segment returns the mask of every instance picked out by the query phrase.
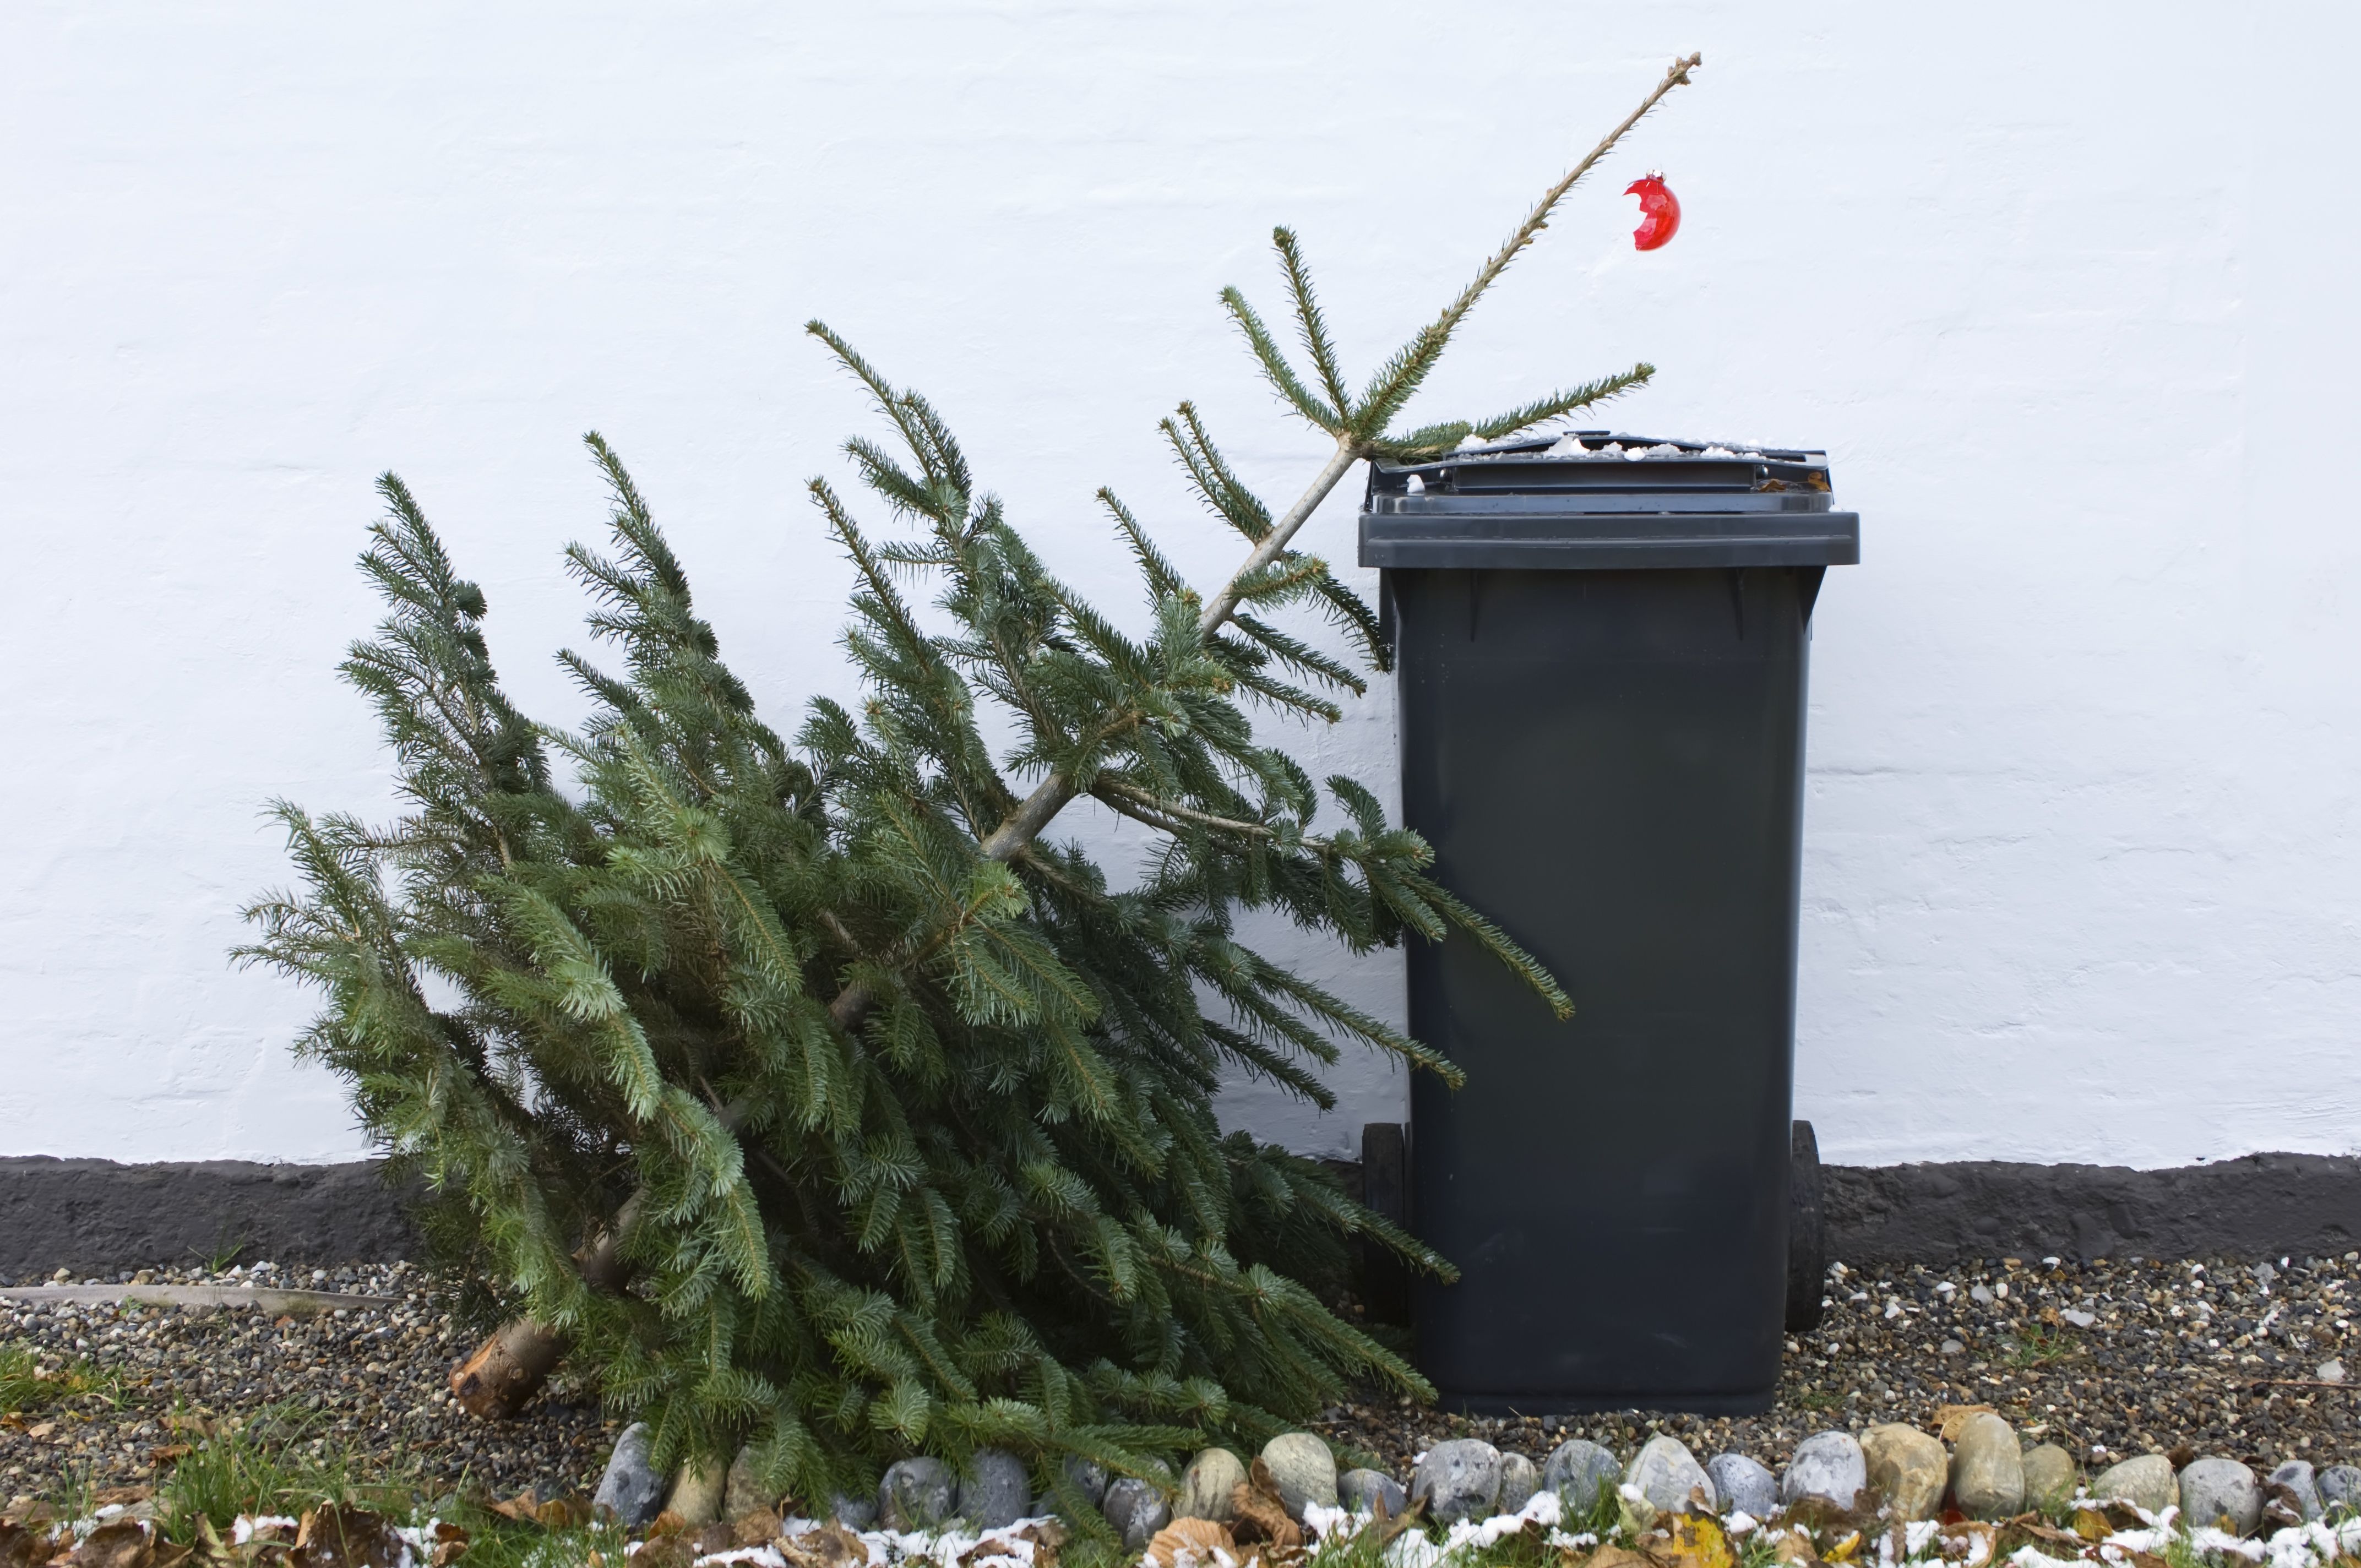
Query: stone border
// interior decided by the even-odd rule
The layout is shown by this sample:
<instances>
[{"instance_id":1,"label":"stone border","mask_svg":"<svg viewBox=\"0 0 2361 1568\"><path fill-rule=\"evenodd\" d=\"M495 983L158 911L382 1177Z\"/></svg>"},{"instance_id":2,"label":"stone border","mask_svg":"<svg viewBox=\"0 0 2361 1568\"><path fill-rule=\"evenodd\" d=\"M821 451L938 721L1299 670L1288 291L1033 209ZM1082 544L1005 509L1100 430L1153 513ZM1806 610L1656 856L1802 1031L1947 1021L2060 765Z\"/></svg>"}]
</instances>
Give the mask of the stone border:
<instances>
[{"instance_id":1,"label":"stone border","mask_svg":"<svg viewBox=\"0 0 2361 1568\"><path fill-rule=\"evenodd\" d=\"M223 1161L124 1165L105 1160L20 1157L0 1158L0 1284L37 1284L62 1266L80 1277L155 1266L188 1267L236 1251L236 1261L324 1264L395 1261L416 1255L420 1243L399 1194L386 1186L374 1161L313 1166Z\"/></svg>"},{"instance_id":2,"label":"stone border","mask_svg":"<svg viewBox=\"0 0 2361 1568\"><path fill-rule=\"evenodd\" d=\"M2260 1256L2340 1254L2361 1245L2361 1157L2262 1153L2202 1166L2148 1171L2110 1167L1970 1162L1824 1169L1828 1257L1851 1262L1945 1262L1974 1257ZM389 1262L416 1256L419 1240L399 1194L384 1185L373 1162L310 1167L228 1161L126 1165L103 1160L0 1157L0 1283L34 1283L63 1266L79 1277L199 1263L237 1246L239 1260L297 1263ZM1343 1168L1349 1186L1358 1186L1358 1164Z\"/></svg>"},{"instance_id":3,"label":"stone border","mask_svg":"<svg viewBox=\"0 0 2361 1568\"><path fill-rule=\"evenodd\" d=\"M2267 1153L2192 1167L2145 1171L2114 1167L1970 1162L1873 1168L1825 1167L1826 1219L1831 1260L1941 1263L1973 1257L2184 1257L2340 1255L2361 1245L2361 1157Z\"/></svg>"}]
</instances>

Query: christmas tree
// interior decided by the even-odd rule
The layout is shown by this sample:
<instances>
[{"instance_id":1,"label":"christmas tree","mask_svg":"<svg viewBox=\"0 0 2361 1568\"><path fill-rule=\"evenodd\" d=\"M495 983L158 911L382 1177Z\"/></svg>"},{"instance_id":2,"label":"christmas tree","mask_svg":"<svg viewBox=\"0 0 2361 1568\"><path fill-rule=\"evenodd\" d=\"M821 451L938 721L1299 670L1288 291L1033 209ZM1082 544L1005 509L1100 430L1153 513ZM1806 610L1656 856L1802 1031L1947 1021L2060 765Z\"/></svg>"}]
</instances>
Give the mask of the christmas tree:
<instances>
[{"instance_id":1,"label":"christmas tree","mask_svg":"<svg viewBox=\"0 0 2361 1568\"><path fill-rule=\"evenodd\" d=\"M302 887L254 905L258 938L241 952L319 985L328 1000L300 1047L346 1077L368 1131L434 1193L438 1229L523 1310L454 1376L463 1403L486 1415L519 1407L570 1348L616 1408L653 1422L658 1456L723 1455L748 1442L768 1481L807 1500L865 1488L895 1456L999 1446L1138 1471L1148 1453L1216 1439L1256 1441L1363 1383L1428 1395L1414 1369L1325 1307L1309 1283L1356 1239L1444 1277L1446 1262L1358 1204L1318 1164L1217 1126L1213 1100L1225 1073L1257 1074L1324 1108L1319 1067L1360 1046L1453 1079L1447 1061L1242 941L1238 913L1268 910L1361 952L1411 937L1480 943L1563 1014L1571 1005L1548 973L1429 876L1430 850L1350 778L1318 782L1254 729L1254 712L1333 720L1388 659L1376 617L1294 534L1358 461L1433 456L1559 419L1646 380L1644 364L1480 420L1394 428L1469 312L1582 176L1698 62L1688 59L1536 205L1462 292L1356 391L1345 378L1294 236L1274 235L1302 371L1235 290L1223 302L1284 406L1334 443L1304 493L1275 513L1243 483L1187 403L1161 429L1199 502L1247 542L1245 563L1210 595L1191 588L1121 499L1098 495L1142 582L1146 630L1131 635L1060 581L984 489L939 413L816 322L808 329L873 397L888 438L845 448L895 531L875 534L824 480L811 499L858 575L845 642L867 691L859 711L815 699L791 740L763 722L624 465L596 433L587 439L614 500L608 546L566 554L618 666L561 655L596 707L578 732L536 726L503 696L481 632L486 609L397 477L362 562L390 613L342 667L382 718L409 809L387 828L280 806ZM1082 798L1154 830L1156 848L1127 889L1048 828ZM1305 611L1342 630L1345 658L1284 622Z\"/></svg>"}]
</instances>

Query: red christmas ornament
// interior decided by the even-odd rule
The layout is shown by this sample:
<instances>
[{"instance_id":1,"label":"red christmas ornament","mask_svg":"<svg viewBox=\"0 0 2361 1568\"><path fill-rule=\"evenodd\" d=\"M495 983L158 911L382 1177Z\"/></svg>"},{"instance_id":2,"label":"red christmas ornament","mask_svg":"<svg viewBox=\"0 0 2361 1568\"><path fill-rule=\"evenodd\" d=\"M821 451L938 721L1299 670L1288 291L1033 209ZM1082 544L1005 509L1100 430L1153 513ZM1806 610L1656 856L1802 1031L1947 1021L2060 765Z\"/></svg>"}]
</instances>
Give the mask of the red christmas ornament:
<instances>
[{"instance_id":1,"label":"red christmas ornament","mask_svg":"<svg viewBox=\"0 0 2361 1568\"><path fill-rule=\"evenodd\" d=\"M1664 183L1660 170L1652 170L1628 186L1625 193L1639 196L1642 218L1633 232L1635 249L1648 251L1662 247L1673 238L1681 222L1681 206L1676 197Z\"/></svg>"}]
</instances>

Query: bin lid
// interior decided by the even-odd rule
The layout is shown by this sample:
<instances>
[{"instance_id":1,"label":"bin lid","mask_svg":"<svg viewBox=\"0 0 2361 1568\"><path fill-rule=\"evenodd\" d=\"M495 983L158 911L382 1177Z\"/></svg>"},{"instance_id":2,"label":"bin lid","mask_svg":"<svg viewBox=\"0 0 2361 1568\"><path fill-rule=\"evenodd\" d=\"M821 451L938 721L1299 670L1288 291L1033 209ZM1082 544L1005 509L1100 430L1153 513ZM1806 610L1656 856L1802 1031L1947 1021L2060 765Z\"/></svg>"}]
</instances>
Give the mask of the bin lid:
<instances>
[{"instance_id":1,"label":"bin lid","mask_svg":"<svg viewBox=\"0 0 2361 1568\"><path fill-rule=\"evenodd\" d=\"M1372 463L1360 524L1360 564L1366 566L1449 569L1494 568L1597 570L1855 564L1859 561L1859 514L1834 510L1827 456L1822 451L1640 437L1600 431L1574 431L1472 446L1422 464Z\"/></svg>"}]
</instances>

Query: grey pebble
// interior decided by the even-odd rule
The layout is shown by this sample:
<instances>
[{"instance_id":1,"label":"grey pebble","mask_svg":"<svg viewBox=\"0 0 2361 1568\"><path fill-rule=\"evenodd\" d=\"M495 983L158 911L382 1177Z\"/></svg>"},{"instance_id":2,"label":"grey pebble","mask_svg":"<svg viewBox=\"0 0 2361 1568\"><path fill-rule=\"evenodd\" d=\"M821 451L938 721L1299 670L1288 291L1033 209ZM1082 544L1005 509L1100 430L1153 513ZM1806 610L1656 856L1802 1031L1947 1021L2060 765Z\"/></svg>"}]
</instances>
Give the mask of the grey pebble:
<instances>
[{"instance_id":1,"label":"grey pebble","mask_svg":"<svg viewBox=\"0 0 2361 1568\"><path fill-rule=\"evenodd\" d=\"M2320 1519L2324 1511L2313 1466L2308 1461L2294 1459L2284 1462L2272 1471L2268 1479L2270 1486L2286 1487L2293 1498L2302 1523Z\"/></svg>"},{"instance_id":2,"label":"grey pebble","mask_svg":"<svg viewBox=\"0 0 2361 1568\"><path fill-rule=\"evenodd\" d=\"M2341 1507L2361 1508L2361 1467L2346 1464L2336 1464L2319 1471L2315 1478L2317 1490L2325 1509Z\"/></svg>"},{"instance_id":3,"label":"grey pebble","mask_svg":"<svg viewBox=\"0 0 2361 1568\"><path fill-rule=\"evenodd\" d=\"M1661 1512L1679 1512L1690 1509L1692 1492L1701 1492L1707 1508L1719 1512L1719 1498L1710 1477L1686 1444L1667 1434L1650 1439L1636 1453L1625 1472L1623 1484L1634 1487L1651 1506Z\"/></svg>"},{"instance_id":4,"label":"grey pebble","mask_svg":"<svg viewBox=\"0 0 2361 1568\"><path fill-rule=\"evenodd\" d=\"M2107 1468L2092 1480L2087 1491L2092 1499L2127 1501L2152 1515L2177 1502L2177 1481L2169 1457L2152 1453L2124 1460Z\"/></svg>"},{"instance_id":5,"label":"grey pebble","mask_svg":"<svg viewBox=\"0 0 2361 1568\"><path fill-rule=\"evenodd\" d=\"M1722 1511L1741 1511L1759 1520L1767 1520L1779 1506L1778 1481L1767 1468L1749 1456L1728 1451L1708 1460L1704 1468L1713 1483Z\"/></svg>"},{"instance_id":6,"label":"grey pebble","mask_svg":"<svg viewBox=\"0 0 2361 1568\"><path fill-rule=\"evenodd\" d=\"M594 1508L606 1508L624 1525L638 1528L655 1518L665 1491L665 1477L654 1470L651 1463L650 1430L645 1423L634 1422L620 1432L593 1498Z\"/></svg>"},{"instance_id":7,"label":"grey pebble","mask_svg":"<svg viewBox=\"0 0 2361 1568\"><path fill-rule=\"evenodd\" d=\"M1176 1517L1225 1522L1235 1518L1235 1488L1248 1478L1246 1469L1237 1455L1224 1447L1203 1449L1189 1464L1183 1474L1180 1497L1175 1509Z\"/></svg>"},{"instance_id":8,"label":"grey pebble","mask_svg":"<svg viewBox=\"0 0 2361 1568\"><path fill-rule=\"evenodd\" d=\"M1437 1443L1414 1466L1410 1487L1411 1501L1424 1503L1427 1518L1444 1524L1492 1516L1501 1489L1503 1456L1494 1445L1476 1439L1455 1439Z\"/></svg>"},{"instance_id":9,"label":"grey pebble","mask_svg":"<svg viewBox=\"0 0 2361 1568\"><path fill-rule=\"evenodd\" d=\"M1028 1469L1024 1461L1007 1451L989 1448L977 1451L958 1485L957 1515L979 1529L996 1529L1026 1516L1031 1495Z\"/></svg>"},{"instance_id":10,"label":"grey pebble","mask_svg":"<svg viewBox=\"0 0 2361 1568\"><path fill-rule=\"evenodd\" d=\"M898 1460L888 1467L879 1484L878 1518L881 1528L899 1532L935 1529L954 1516L958 1481L950 1466L938 1458L921 1456Z\"/></svg>"},{"instance_id":11,"label":"grey pebble","mask_svg":"<svg viewBox=\"0 0 2361 1568\"><path fill-rule=\"evenodd\" d=\"M1781 1503L1792 1506L1807 1497L1823 1498L1843 1508L1855 1508L1867 1483L1866 1460L1860 1443L1849 1431L1824 1431L1799 1442L1780 1482Z\"/></svg>"},{"instance_id":12,"label":"grey pebble","mask_svg":"<svg viewBox=\"0 0 2361 1568\"><path fill-rule=\"evenodd\" d=\"M713 1523L721 1518L725 1496L726 1474L721 1466L708 1461L685 1464L675 1479L664 1509L679 1516L687 1524L699 1526Z\"/></svg>"},{"instance_id":13,"label":"grey pebble","mask_svg":"<svg viewBox=\"0 0 2361 1568\"><path fill-rule=\"evenodd\" d=\"M1586 1439L1573 1439L1560 1444L1547 1458L1543 1470L1542 1486L1559 1494L1567 1508L1577 1514L1587 1514L1596 1507L1602 1493L1610 1497L1621 1475L1622 1466L1611 1452Z\"/></svg>"},{"instance_id":14,"label":"grey pebble","mask_svg":"<svg viewBox=\"0 0 2361 1568\"><path fill-rule=\"evenodd\" d=\"M877 1511L874 1500L852 1498L837 1493L830 1497L829 1513L840 1526L857 1532L872 1530L876 1524Z\"/></svg>"},{"instance_id":15,"label":"grey pebble","mask_svg":"<svg viewBox=\"0 0 2361 1568\"><path fill-rule=\"evenodd\" d=\"M2252 1533L2260 1520L2262 1497L2259 1486L2251 1469L2237 1461L2219 1456L2204 1456L2191 1462L2179 1475L2179 1492L2183 1521L2191 1528L2227 1521L2226 1529L2241 1536Z\"/></svg>"},{"instance_id":16,"label":"grey pebble","mask_svg":"<svg viewBox=\"0 0 2361 1568\"><path fill-rule=\"evenodd\" d=\"M1540 1472L1530 1458L1521 1453L1507 1453L1502 1457L1499 1490L1495 1506L1498 1511L1504 1514L1521 1511L1539 1490Z\"/></svg>"},{"instance_id":17,"label":"grey pebble","mask_svg":"<svg viewBox=\"0 0 2361 1568\"><path fill-rule=\"evenodd\" d=\"M1127 1476L1116 1479L1107 1486L1103 1508L1104 1516L1121 1539L1126 1552L1143 1552L1150 1540L1171 1520L1170 1509L1161 1490L1146 1480Z\"/></svg>"},{"instance_id":18,"label":"grey pebble","mask_svg":"<svg viewBox=\"0 0 2361 1568\"><path fill-rule=\"evenodd\" d=\"M1408 1499L1403 1486L1390 1476L1370 1469L1357 1468L1343 1474L1338 1484L1340 1505L1355 1514L1374 1514L1380 1500L1389 1518L1399 1518L1407 1507Z\"/></svg>"},{"instance_id":19,"label":"grey pebble","mask_svg":"<svg viewBox=\"0 0 2361 1568\"><path fill-rule=\"evenodd\" d=\"M1268 1469L1282 1504L1290 1518L1301 1523L1307 1504L1331 1508L1337 1506L1337 1473L1334 1454L1325 1441L1309 1432L1286 1432L1269 1440L1259 1455Z\"/></svg>"},{"instance_id":20,"label":"grey pebble","mask_svg":"<svg viewBox=\"0 0 2361 1568\"><path fill-rule=\"evenodd\" d=\"M1971 1416L1957 1432L1949 1475L1951 1494L1958 1508L1971 1519L1993 1520L2011 1518L2022 1509L2025 1493L2022 1446L2010 1422L1996 1414L1986 1413Z\"/></svg>"}]
</instances>

